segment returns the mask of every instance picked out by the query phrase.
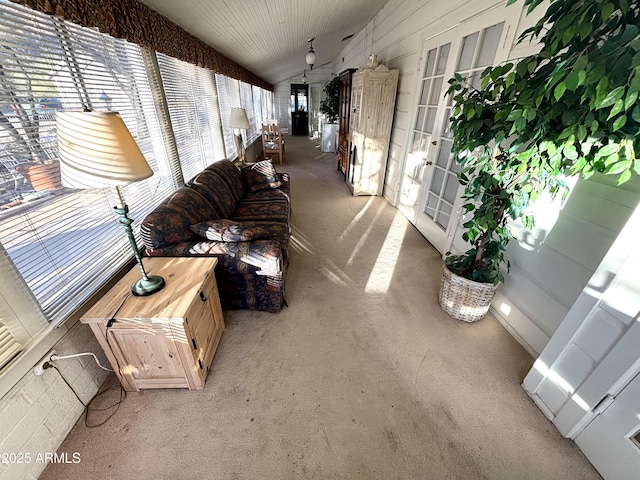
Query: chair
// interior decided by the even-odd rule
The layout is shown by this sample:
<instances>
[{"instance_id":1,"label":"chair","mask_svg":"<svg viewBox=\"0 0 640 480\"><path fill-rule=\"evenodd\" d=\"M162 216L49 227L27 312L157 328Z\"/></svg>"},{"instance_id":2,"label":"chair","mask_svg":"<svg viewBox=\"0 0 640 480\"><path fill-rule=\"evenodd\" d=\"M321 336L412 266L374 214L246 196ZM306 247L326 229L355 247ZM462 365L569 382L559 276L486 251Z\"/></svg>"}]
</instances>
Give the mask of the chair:
<instances>
[{"instance_id":1,"label":"chair","mask_svg":"<svg viewBox=\"0 0 640 480\"><path fill-rule=\"evenodd\" d=\"M284 160L284 141L278 124L262 125L262 139L264 158L273 158L274 156L278 156L279 164L282 165Z\"/></svg>"}]
</instances>

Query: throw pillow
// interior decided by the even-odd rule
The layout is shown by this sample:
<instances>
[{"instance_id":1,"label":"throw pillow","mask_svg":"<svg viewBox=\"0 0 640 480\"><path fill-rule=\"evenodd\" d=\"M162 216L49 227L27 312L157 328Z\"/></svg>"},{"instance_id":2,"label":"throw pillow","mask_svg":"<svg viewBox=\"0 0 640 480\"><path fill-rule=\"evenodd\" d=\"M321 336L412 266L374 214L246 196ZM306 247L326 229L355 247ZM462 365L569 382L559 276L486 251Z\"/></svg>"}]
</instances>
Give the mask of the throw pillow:
<instances>
[{"instance_id":1,"label":"throw pillow","mask_svg":"<svg viewBox=\"0 0 640 480\"><path fill-rule=\"evenodd\" d=\"M274 166L270 160L264 160L242 170L243 176L249 191L254 192L281 187L281 181L280 181Z\"/></svg>"},{"instance_id":2,"label":"throw pillow","mask_svg":"<svg viewBox=\"0 0 640 480\"><path fill-rule=\"evenodd\" d=\"M281 236L286 233L287 225L274 222L268 222L248 221L244 222L225 219L201 222L190 226L190 229L199 236L213 241L236 242L241 242L262 239L268 239Z\"/></svg>"}]
</instances>

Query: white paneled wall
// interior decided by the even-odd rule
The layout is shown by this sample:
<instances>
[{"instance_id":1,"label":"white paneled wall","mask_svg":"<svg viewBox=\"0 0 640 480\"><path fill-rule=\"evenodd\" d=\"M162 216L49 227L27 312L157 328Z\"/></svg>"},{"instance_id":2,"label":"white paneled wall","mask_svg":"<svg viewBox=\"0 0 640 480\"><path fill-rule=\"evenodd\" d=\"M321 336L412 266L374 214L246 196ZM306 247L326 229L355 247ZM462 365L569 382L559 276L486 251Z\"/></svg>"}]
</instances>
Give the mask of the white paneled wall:
<instances>
[{"instance_id":1,"label":"white paneled wall","mask_svg":"<svg viewBox=\"0 0 640 480\"><path fill-rule=\"evenodd\" d=\"M616 187L614 179L601 175L597 175L586 181L577 181L564 205L542 199L532 209L536 215L536 227L530 232L523 231L517 224L512 228L517 238L509 244L508 255L512 264L512 270L501 287L494 303L495 313L498 318L518 331L526 331L537 328L540 334L523 338L532 353L540 353L585 287L640 200L640 180L636 178L621 187Z\"/></svg>"},{"instance_id":2,"label":"white paneled wall","mask_svg":"<svg viewBox=\"0 0 640 480\"><path fill-rule=\"evenodd\" d=\"M55 369L48 369L39 377L29 371L0 402L0 454L23 454L21 463L18 458L6 457L7 463L0 462L0 480L9 480L36 479L47 465L42 460L45 453L55 453L84 410L83 406ZM96 365L92 357L82 357L57 361L56 366L85 404L91 400L109 373ZM91 352L97 355L103 365L108 366L108 362L95 337L88 327L79 323L54 347L57 355L61 356L83 352ZM29 462L23 461L28 453Z\"/></svg>"}]
</instances>

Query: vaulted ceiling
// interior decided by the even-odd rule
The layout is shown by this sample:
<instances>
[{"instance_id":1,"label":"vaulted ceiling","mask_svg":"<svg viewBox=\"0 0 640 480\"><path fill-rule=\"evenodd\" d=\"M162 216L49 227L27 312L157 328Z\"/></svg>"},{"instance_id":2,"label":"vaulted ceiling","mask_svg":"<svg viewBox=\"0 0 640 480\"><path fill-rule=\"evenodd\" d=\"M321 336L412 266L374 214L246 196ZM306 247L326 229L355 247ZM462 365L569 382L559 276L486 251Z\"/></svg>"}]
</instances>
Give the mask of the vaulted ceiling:
<instances>
[{"instance_id":1,"label":"vaulted ceiling","mask_svg":"<svg viewBox=\"0 0 640 480\"><path fill-rule=\"evenodd\" d=\"M313 45L317 57L316 68L334 60L349 41L342 38L359 32L376 14L388 0L139 0L246 68L270 83L275 83L302 74L303 69L308 69L304 59L309 48L308 39L315 38Z\"/></svg>"}]
</instances>

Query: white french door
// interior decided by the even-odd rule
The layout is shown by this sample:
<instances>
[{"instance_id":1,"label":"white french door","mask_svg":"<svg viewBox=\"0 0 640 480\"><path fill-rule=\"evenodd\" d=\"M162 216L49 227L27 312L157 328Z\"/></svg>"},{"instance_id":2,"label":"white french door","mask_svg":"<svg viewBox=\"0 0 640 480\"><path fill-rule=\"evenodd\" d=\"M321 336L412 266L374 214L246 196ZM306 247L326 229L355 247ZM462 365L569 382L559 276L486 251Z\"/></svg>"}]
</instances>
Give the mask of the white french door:
<instances>
[{"instance_id":1,"label":"white french door","mask_svg":"<svg viewBox=\"0 0 640 480\"><path fill-rule=\"evenodd\" d=\"M458 72L474 86L479 87L481 72L487 67L505 59L508 52L499 48L507 43L505 39L506 33L505 22L496 23L496 11L491 14L484 14L451 31L423 41L420 86L408 151L405 158L397 207L409 218L436 249L443 253L451 247L453 235L459 221L460 199L463 190L456 178L460 170L451 153L451 133L449 128L452 105L451 97L445 94L449 86L448 79Z\"/></svg>"}]
</instances>

